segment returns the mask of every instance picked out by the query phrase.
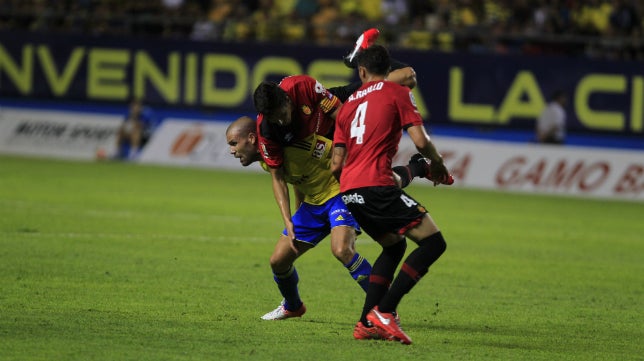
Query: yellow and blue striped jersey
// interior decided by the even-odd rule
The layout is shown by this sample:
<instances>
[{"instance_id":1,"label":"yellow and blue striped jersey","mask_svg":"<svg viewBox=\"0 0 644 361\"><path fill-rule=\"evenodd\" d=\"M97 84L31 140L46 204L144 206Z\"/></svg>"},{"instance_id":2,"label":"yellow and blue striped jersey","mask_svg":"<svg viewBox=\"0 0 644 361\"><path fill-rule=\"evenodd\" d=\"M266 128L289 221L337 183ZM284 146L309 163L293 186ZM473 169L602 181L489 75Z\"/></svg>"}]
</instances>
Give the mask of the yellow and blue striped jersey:
<instances>
[{"instance_id":1,"label":"yellow and blue striped jersey","mask_svg":"<svg viewBox=\"0 0 644 361\"><path fill-rule=\"evenodd\" d=\"M320 205L340 193L339 183L330 171L330 167L332 151L332 140L316 134L312 134L306 138L284 147L284 161L282 165L284 168L284 176L287 183L291 184L301 193L305 196L303 201L310 204ZM264 170L268 171L268 166L262 160L261 165Z\"/></svg>"}]
</instances>

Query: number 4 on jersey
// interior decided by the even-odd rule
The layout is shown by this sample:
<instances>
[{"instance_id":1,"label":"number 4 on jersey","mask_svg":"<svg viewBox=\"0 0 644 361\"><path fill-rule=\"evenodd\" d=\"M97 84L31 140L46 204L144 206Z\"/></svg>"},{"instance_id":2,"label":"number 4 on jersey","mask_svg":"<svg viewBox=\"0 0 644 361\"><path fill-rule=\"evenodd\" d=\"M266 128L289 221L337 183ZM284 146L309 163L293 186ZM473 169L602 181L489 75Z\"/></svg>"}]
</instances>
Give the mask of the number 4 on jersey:
<instances>
[{"instance_id":1,"label":"number 4 on jersey","mask_svg":"<svg viewBox=\"0 0 644 361\"><path fill-rule=\"evenodd\" d=\"M351 123L351 131L350 138L356 138L356 144L363 144L363 136L365 132L365 119L368 102L364 102L359 105L356 111L355 116Z\"/></svg>"}]
</instances>

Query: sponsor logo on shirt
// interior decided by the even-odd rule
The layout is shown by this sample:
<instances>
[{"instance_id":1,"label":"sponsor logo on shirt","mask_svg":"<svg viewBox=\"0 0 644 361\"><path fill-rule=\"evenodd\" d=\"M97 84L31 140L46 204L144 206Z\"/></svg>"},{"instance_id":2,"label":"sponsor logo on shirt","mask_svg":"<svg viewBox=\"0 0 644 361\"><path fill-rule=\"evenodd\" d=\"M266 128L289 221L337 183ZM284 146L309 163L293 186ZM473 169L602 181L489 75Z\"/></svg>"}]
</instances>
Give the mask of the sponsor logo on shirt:
<instances>
[{"instance_id":1,"label":"sponsor logo on shirt","mask_svg":"<svg viewBox=\"0 0 644 361\"><path fill-rule=\"evenodd\" d=\"M317 140L317 143L316 143L312 153L312 157L317 159L321 159L325 153L327 144L323 141L321 140Z\"/></svg>"},{"instance_id":2,"label":"sponsor logo on shirt","mask_svg":"<svg viewBox=\"0 0 644 361\"><path fill-rule=\"evenodd\" d=\"M310 115L312 112L310 107L306 105L302 105L301 110L302 108L302 112L306 115Z\"/></svg>"},{"instance_id":3,"label":"sponsor logo on shirt","mask_svg":"<svg viewBox=\"0 0 644 361\"><path fill-rule=\"evenodd\" d=\"M365 202L364 198L360 195L356 193L352 194L347 194L342 196L342 199L345 204L353 203L360 204L365 204Z\"/></svg>"}]
</instances>

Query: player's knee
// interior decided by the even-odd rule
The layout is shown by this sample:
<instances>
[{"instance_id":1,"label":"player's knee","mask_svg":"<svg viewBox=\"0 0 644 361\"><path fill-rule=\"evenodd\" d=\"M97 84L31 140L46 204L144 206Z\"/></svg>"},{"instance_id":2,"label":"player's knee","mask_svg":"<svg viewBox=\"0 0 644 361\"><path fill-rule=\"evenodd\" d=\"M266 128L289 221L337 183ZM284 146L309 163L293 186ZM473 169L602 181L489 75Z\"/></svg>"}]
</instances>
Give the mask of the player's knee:
<instances>
[{"instance_id":1,"label":"player's knee","mask_svg":"<svg viewBox=\"0 0 644 361\"><path fill-rule=\"evenodd\" d=\"M440 231L438 232L433 234L422 241L421 242L428 245L430 247L437 253L442 255L446 250L447 245L445 240Z\"/></svg>"},{"instance_id":2,"label":"player's knee","mask_svg":"<svg viewBox=\"0 0 644 361\"><path fill-rule=\"evenodd\" d=\"M404 256L407 246L407 242L405 237L399 239L399 241L389 246L385 247L383 247L383 252L387 254L394 259L401 260Z\"/></svg>"},{"instance_id":3,"label":"player's knee","mask_svg":"<svg viewBox=\"0 0 644 361\"><path fill-rule=\"evenodd\" d=\"M442 252L440 253L444 253L446 251L447 245L444 239L442 239L441 248Z\"/></svg>"},{"instance_id":4,"label":"player's knee","mask_svg":"<svg viewBox=\"0 0 644 361\"><path fill-rule=\"evenodd\" d=\"M280 267L279 266L280 263L278 258L273 255L272 255L269 260L269 262L271 269L275 270L276 267Z\"/></svg>"},{"instance_id":5,"label":"player's knee","mask_svg":"<svg viewBox=\"0 0 644 361\"><path fill-rule=\"evenodd\" d=\"M280 273L284 272L288 270L292 263L290 261L279 255L274 254L272 254L269 260L270 266L273 272L276 273Z\"/></svg>"},{"instance_id":6,"label":"player's knee","mask_svg":"<svg viewBox=\"0 0 644 361\"><path fill-rule=\"evenodd\" d=\"M354 255L355 251L352 245L343 243L339 243L341 244L336 244L332 245L332 252L335 257L344 264L350 262Z\"/></svg>"},{"instance_id":7,"label":"player's knee","mask_svg":"<svg viewBox=\"0 0 644 361\"><path fill-rule=\"evenodd\" d=\"M350 262L355 254L355 245L354 245L356 236L354 228L346 227L336 227L332 230L331 237L331 251L334 256L340 261L344 264Z\"/></svg>"}]
</instances>

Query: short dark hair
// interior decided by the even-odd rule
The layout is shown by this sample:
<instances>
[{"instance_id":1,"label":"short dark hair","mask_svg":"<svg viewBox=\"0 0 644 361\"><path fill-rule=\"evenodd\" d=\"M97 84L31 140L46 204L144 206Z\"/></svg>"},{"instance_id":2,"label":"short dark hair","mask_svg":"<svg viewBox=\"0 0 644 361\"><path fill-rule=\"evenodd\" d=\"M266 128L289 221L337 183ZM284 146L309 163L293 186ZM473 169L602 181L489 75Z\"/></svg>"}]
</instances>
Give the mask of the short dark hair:
<instances>
[{"instance_id":1,"label":"short dark hair","mask_svg":"<svg viewBox=\"0 0 644 361\"><path fill-rule=\"evenodd\" d=\"M253 97L254 104L256 111L263 114L267 114L284 106L287 100L285 91L279 87L277 83L269 81L262 81L255 90Z\"/></svg>"},{"instance_id":2,"label":"short dark hair","mask_svg":"<svg viewBox=\"0 0 644 361\"><path fill-rule=\"evenodd\" d=\"M388 50L383 45L375 44L366 49L364 49L357 54L356 61L358 65L365 67L368 72L377 75L386 75L390 72L391 62Z\"/></svg>"}]
</instances>

